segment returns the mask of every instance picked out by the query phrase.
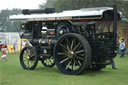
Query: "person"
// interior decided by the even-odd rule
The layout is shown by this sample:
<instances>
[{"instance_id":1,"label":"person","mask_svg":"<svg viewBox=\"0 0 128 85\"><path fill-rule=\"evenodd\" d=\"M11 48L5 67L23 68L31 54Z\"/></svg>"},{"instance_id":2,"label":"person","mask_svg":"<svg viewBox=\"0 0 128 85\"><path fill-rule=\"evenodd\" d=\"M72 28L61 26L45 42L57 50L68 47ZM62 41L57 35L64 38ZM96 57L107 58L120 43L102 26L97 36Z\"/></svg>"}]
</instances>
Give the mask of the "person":
<instances>
[{"instance_id":1,"label":"person","mask_svg":"<svg viewBox=\"0 0 128 85\"><path fill-rule=\"evenodd\" d=\"M13 46L15 53L16 51L16 43L14 43Z\"/></svg>"},{"instance_id":2,"label":"person","mask_svg":"<svg viewBox=\"0 0 128 85\"><path fill-rule=\"evenodd\" d=\"M115 63L113 59L110 59L110 60L112 64L112 69L117 69L115 65Z\"/></svg>"},{"instance_id":3,"label":"person","mask_svg":"<svg viewBox=\"0 0 128 85\"><path fill-rule=\"evenodd\" d=\"M7 54L6 49L6 45L2 45L2 56L1 56L4 61L6 61Z\"/></svg>"},{"instance_id":4,"label":"person","mask_svg":"<svg viewBox=\"0 0 128 85\"><path fill-rule=\"evenodd\" d=\"M125 39L122 39L120 44L119 48L121 52L120 58L124 58L125 45L124 40Z\"/></svg>"}]
</instances>

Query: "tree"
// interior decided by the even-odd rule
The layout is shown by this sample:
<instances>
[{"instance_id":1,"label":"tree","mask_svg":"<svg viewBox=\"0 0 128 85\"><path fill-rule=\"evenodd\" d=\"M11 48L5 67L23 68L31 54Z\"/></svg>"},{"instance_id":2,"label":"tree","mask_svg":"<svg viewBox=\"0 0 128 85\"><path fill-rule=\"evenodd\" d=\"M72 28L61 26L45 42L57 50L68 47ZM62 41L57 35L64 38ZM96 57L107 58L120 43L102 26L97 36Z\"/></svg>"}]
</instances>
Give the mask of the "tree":
<instances>
[{"instance_id":1,"label":"tree","mask_svg":"<svg viewBox=\"0 0 128 85\"><path fill-rule=\"evenodd\" d=\"M128 2L124 2L124 0L57 0L55 4L54 3L54 7L57 9L58 13L60 11L66 10L70 10L83 8L87 8L90 7L88 8L93 7L102 7L111 6L115 4L116 2L119 11L123 13L124 15L124 16L128 17L128 9L127 11L128 6Z\"/></svg>"},{"instance_id":2,"label":"tree","mask_svg":"<svg viewBox=\"0 0 128 85\"><path fill-rule=\"evenodd\" d=\"M128 9L127 11L128 5L128 1L120 0L47 0L46 4L44 5L45 4L40 5L41 8L52 7L56 8L57 12L59 12L65 10L71 10L83 8L98 7L102 7L111 6L115 4L116 2L119 11L122 12L125 17L128 17Z\"/></svg>"},{"instance_id":3,"label":"tree","mask_svg":"<svg viewBox=\"0 0 128 85\"><path fill-rule=\"evenodd\" d=\"M21 10L19 9L14 9L10 10L6 9L7 10L2 10L0 13L0 26L1 30L8 32L16 32L17 30L15 28L14 24L11 23L11 21L9 21L9 17L10 15L14 15L15 13L15 15L21 13Z\"/></svg>"},{"instance_id":4,"label":"tree","mask_svg":"<svg viewBox=\"0 0 128 85\"><path fill-rule=\"evenodd\" d=\"M46 8L53 7L55 3L57 0L47 0L45 4L44 3L39 5L40 8Z\"/></svg>"},{"instance_id":5,"label":"tree","mask_svg":"<svg viewBox=\"0 0 128 85\"><path fill-rule=\"evenodd\" d=\"M104 0L106 1L100 0L57 0L57 1L54 5L57 10L58 11L67 10L78 9L83 8L94 7L98 7L107 6L113 3L113 1L111 0ZM103 3L98 3L101 2Z\"/></svg>"}]
</instances>

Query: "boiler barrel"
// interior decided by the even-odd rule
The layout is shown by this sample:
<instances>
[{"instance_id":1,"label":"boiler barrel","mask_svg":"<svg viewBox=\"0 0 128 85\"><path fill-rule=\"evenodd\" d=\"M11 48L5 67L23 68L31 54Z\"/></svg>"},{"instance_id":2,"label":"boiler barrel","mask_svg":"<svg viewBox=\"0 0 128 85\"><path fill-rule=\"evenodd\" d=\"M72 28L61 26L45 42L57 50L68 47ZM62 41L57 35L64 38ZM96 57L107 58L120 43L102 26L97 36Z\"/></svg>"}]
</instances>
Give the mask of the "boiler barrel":
<instances>
[{"instance_id":1,"label":"boiler barrel","mask_svg":"<svg viewBox=\"0 0 128 85\"><path fill-rule=\"evenodd\" d=\"M34 45L41 45L46 46L53 45L57 42L56 39L48 39L45 38L41 39L29 39L29 41L32 45L36 46Z\"/></svg>"}]
</instances>

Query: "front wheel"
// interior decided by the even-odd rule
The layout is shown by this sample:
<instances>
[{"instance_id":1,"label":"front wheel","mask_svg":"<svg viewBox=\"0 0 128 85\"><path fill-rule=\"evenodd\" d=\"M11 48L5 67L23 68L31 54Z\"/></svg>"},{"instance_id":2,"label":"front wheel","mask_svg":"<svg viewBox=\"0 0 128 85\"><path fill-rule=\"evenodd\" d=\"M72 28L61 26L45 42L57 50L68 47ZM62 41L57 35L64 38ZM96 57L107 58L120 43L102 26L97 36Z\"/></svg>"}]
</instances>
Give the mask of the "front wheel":
<instances>
[{"instance_id":1,"label":"front wheel","mask_svg":"<svg viewBox=\"0 0 128 85\"><path fill-rule=\"evenodd\" d=\"M41 56L41 62L45 67L49 67L50 68L54 66L55 66L55 62L53 56L48 57L46 56Z\"/></svg>"},{"instance_id":2,"label":"front wheel","mask_svg":"<svg viewBox=\"0 0 128 85\"><path fill-rule=\"evenodd\" d=\"M55 46L54 51L55 62L57 66L63 73L72 75L81 73L83 70L88 68L91 61L91 49L89 44L87 40L82 36L78 34L74 33L68 33L63 35L58 39L58 40Z\"/></svg>"},{"instance_id":3,"label":"front wheel","mask_svg":"<svg viewBox=\"0 0 128 85\"><path fill-rule=\"evenodd\" d=\"M24 69L31 70L35 69L35 68L37 65L38 61L38 57L35 49L33 49L35 48L30 46L28 47L24 47L21 52L20 55L20 61L21 65Z\"/></svg>"}]
</instances>

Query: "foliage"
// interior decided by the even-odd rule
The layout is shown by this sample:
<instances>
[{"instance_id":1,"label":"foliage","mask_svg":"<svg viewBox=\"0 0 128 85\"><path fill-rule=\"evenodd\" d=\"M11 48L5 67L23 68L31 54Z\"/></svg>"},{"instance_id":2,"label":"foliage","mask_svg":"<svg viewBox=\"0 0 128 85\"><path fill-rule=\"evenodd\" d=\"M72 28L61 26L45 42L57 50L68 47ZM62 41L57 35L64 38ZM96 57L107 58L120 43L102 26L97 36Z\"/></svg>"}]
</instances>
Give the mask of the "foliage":
<instances>
[{"instance_id":1,"label":"foliage","mask_svg":"<svg viewBox=\"0 0 128 85\"><path fill-rule=\"evenodd\" d=\"M118 10L123 13L124 16L127 17L128 17L128 9L127 11L128 5L128 1L124 0L47 0L47 2L44 6L43 4L43 7L55 7L58 13L59 12L65 10L70 10L83 8L96 7L100 7L111 6L115 4L116 3L118 7Z\"/></svg>"},{"instance_id":2,"label":"foliage","mask_svg":"<svg viewBox=\"0 0 128 85\"><path fill-rule=\"evenodd\" d=\"M44 3L39 5L40 8L46 8L53 7L55 3L57 0L47 0L46 4L44 4Z\"/></svg>"},{"instance_id":3,"label":"foliage","mask_svg":"<svg viewBox=\"0 0 128 85\"><path fill-rule=\"evenodd\" d=\"M14 9L10 10L6 9L7 10L1 10L0 15L0 26L1 30L3 30L7 32L16 32L17 30L15 28L14 23L13 25L11 21L9 21L9 17L10 15L14 15L15 13L15 15L21 13L21 10L19 9Z\"/></svg>"}]
</instances>

